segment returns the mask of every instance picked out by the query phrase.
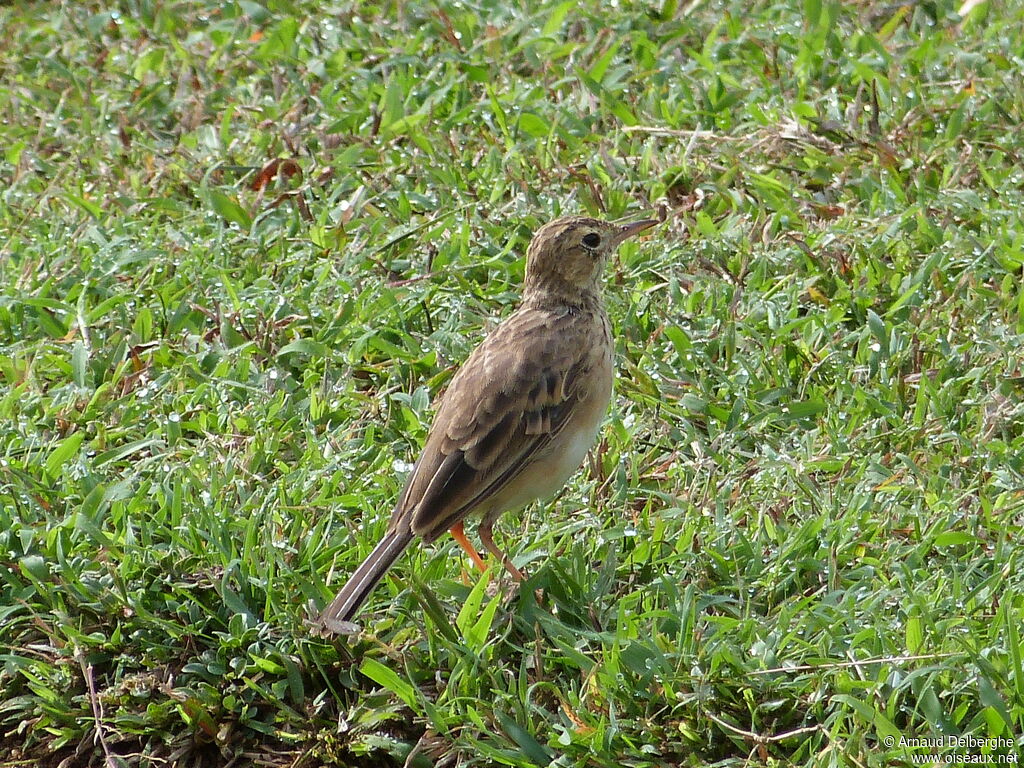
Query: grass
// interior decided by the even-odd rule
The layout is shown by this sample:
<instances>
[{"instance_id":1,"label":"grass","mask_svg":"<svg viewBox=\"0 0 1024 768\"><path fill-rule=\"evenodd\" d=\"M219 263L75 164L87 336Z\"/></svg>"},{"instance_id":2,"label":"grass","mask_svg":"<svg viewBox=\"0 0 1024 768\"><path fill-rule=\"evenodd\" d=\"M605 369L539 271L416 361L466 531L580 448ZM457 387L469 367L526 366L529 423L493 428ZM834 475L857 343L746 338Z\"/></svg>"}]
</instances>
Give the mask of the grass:
<instances>
[{"instance_id":1,"label":"grass","mask_svg":"<svg viewBox=\"0 0 1024 768\"><path fill-rule=\"evenodd\" d=\"M1024 55L1021 2L983 3L961 19L957 3L574 3L386 3L142 1L3 4L1 11L0 128L0 766L282 765L903 766L925 759L1016 758L1024 730L1022 526L1024 522L1024 288ZM677 213L650 238L623 247L608 284L618 342L617 393L599 446L559 499L502 520L499 535L531 578L518 595L500 577L478 580L448 540L407 554L364 610L365 635L335 643L313 636L305 623L377 540L430 421L429 402L490 325L515 305L530 231L556 214L647 214L663 201ZM906 739L974 738L962 746L908 747Z\"/></svg>"}]
</instances>

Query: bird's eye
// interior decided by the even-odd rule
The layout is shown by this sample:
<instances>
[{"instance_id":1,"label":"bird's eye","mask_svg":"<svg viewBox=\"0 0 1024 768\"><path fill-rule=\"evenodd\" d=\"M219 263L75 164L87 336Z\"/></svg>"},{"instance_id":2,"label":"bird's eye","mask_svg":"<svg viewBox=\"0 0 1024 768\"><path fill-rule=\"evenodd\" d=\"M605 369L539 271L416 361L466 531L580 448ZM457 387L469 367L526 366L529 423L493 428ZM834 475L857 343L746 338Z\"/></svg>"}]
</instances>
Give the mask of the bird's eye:
<instances>
[{"instance_id":1,"label":"bird's eye","mask_svg":"<svg viewBox=\"0 0 1024 768\"><path fill-rule=\"evenodd\" d=\"M600 245L601 239L598 234L592 232L585 235L582 239L582 244L588 248L596 248Z\"/></svg>"}]
</instances>

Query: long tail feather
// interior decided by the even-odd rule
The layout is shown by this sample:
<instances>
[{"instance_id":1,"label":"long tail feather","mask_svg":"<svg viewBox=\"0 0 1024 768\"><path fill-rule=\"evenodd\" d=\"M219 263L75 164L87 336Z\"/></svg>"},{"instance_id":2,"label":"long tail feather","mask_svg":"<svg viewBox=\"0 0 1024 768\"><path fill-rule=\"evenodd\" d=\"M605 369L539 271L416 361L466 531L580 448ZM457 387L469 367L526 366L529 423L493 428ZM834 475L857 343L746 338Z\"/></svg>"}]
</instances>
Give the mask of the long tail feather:
<instances>
[{"instance_id":1,"label":"long tail feather","mask_svg":"<svg viewBox=\"0 0 1024 768\"><path fill-rule=\"evenodd\" d=\"M321 627L331 632L342 633L347 629L341 622L351 622L370 593L414 537L412 533L400 532L388 532L345 584L331 603L321 613L317 621Z\"/></svg>"}]
</instances>

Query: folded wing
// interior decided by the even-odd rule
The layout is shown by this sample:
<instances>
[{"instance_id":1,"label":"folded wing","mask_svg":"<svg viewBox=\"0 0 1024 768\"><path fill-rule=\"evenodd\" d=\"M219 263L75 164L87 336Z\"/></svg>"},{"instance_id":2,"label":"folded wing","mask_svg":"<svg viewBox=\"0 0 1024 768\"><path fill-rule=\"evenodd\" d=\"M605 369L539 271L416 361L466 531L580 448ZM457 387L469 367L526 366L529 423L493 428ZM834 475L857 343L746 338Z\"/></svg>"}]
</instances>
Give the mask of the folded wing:
<instances>
[{"instance_id":1,"label":"folded wing","mask_svg":"<svg viewBox=\"0 0 1024 768\"><path fill-rule=\"evenodd\" d=\"M430 434L394 512L389 528L419 534L429 543L506 486L536 459L572 420L575 410L586 395L586 364L580 325L570 313L554 314L534 311L514 313L471 355L441 398Z\"/></svg>"}]
</instances>

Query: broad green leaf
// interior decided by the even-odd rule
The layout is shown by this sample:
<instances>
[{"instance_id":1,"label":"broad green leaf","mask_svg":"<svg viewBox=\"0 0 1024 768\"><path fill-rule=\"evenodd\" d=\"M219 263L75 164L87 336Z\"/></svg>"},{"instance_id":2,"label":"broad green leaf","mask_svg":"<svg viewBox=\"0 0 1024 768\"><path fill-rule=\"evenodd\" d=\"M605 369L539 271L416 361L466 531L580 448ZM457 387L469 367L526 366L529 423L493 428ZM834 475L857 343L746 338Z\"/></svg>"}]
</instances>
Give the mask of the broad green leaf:
<instances>
[{"instance_id":1,"label":"broad green leaf","mask_svg":"<svg viewBox=\"0 0 1024 768\"><path fill-rule=\"evenodd\" d=\"M505 732L520 748L525 756L536 765L545 766L551 763L552 756L539 742L514 720L495 708L494 714Z\"/></svg>"},{"instance_id":2,"label":"broad green leaf","mask_svg":"<svg viewBox=\"0 0 1024 768\"><path fill-rule=\"evenodd\" d=\"M324 344L309 338L301 338L289 343L276 353L278 358L282 358L288 355L299 353L318 358L327 358L331 356L331 350Z\"/></svg>"},{"instance_id":3,"label":"broad green leaf","mask_svg":"<svg viewBox=\"0 0 1024 768\"><path fill-rule=\"evenodd\" d=\"M518 124L519 129L534 138L544 138L548 136L550 132L550 127L547 122L537 115L530 112L522 112L519 117Z\"/></svg>"},{"instance_id":4,"label":"broad green leaf","mask_svg":"<svg viewBox=\"0 0 1024 768\"><path fill-rule=\"evenodd\" d=\"M409 707L416 710L416 695L413 686L388 667L373 658L366 658L360 666L360 672L375 682L396 695Z\"/></svg>"},{"instance_id":5,"label":"broad green leaf","mask_svg":"<svg viewBox=\"0 0 1024 768\"><path fill-rule=\"evenodd\" d=\"M46 474L55 479L61 476L63 467L71 458L77 454L86 434L77 430L64 439L48 456L44 467Z\"/></svg>"},{"instance_id":6,"label":"broad green leaf","mask_svg":"<svg viewBox=\"0 0 1024 768\"><path fill-rule=\"evenodd\" d=\"M211 206L225 221L235 223L247 232L251 227L252 221L249 215L235 199L216 190L209 190L208 194Z\"/></svg>"},{"instance_id":7,"label":"broad green leaf","mask_svg":"<svg viewBox=\"0 0 1024 768\"><path fill-rule=\"evenodd\" d=\"M72 362L72 377L74 382L78 387L85 388L91 388L90 374L88 366L89 358L87 349L81 340L77 340L72 347L71 364Z\"/></svg>"},{"instance_id":8,"label":"broad green leaf","mask_svg":"<svg viewBox=\"0 0 1024 768\"><path fill-rule=\"evenodd\" d=\"M905 627L905 643L908 654L916 654L920 652L924 644L923 625L921 617L917 616L912 616L907 619Z\"/></svg>"},{"instance_id":9,"label":"broad green leaf","mask_svg":"<svg viewBox=\"0 0 1024 768\"><path fill-rule=\"evenodd\" d=\"M489 573L481 575L467 597L456 619L456 625L465 639L471 631L473 626L476 622L488 584L490 580Z\"/></svg>"}]
</instances>

